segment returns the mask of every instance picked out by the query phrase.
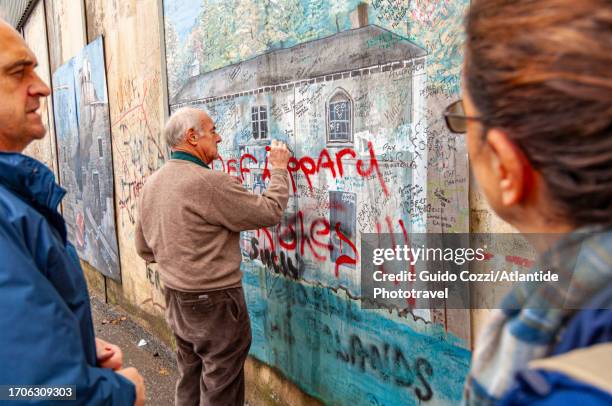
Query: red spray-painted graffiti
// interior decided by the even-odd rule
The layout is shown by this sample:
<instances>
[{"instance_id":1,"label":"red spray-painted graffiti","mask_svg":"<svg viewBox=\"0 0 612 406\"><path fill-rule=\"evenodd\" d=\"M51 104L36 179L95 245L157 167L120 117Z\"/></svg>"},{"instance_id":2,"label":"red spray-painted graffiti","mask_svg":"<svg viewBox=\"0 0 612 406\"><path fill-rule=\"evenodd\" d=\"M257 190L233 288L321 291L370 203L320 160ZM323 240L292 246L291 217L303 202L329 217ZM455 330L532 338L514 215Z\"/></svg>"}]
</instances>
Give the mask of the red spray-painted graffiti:
<instances>
[{"instance_id":1,"label":"red spray-painted graffiti","mask_svg":"<svg viewBox=\"0 0 612 406\"><path fill-rule=\"evenodd\" d=\"M325 170L329 171L334 179L345 176L345 168L343 159L356 159L358 154L353 148L343 148L334 154L334 159L327 149L323 149L316 160L312 157L308 156L304 156L300 158L291 157L287 166L291 179L293 192L297 192L297 188L295 178L295 174L302 172L311 191L313 187L311 176L318 174ZM373 175L375 175L385 195L388 196L389 192L386 184L384 180L371 142L368 142L368 163L364 162L364 159L360 158L356 160L356 166L357 174L363 178L369 178ZM247 153L242 155L239 159L232 158L225 162L222 157L219 157L223 171L229 174L236 173L243 181L246 174L252 171L244 164L249 161L254 164L258 164L257 158L251 154ZM268 167L268 159L266 158L263 170L263 180L270 178L270 171ZM266 151L271 150L267 146Z\"/></svg>"},{"instance_id":2,"label":"red spray-painted graffiti","mask_svg":"<svg viewBox=\"0 0 612 406\"><path fill-rule=\"evenodd\" d=\"M340 268L344 265L355 266L360 256L356 244L356 235L347 234L341 222L325 217L309 217L309 213L300 210L295 214L285 219L282 224L273 228L263 228L256 231L256 235L250 239L250 259L260 259L264 265L275 272L299 280L304 274L304 257L321 263L334 263L334 277L340 278ZM346 177L346 165L348 161L354 161L357 175L363 178L376 178L385 196L390 195L382 174L371 141L368 145L369 158L357 158L359 153L347 147L331 154L328 149L323 149L317 158L306 156L299 158L293 157L289 160L287 168L290 175L293 193L297 192L296 176L301 172L310 191L314 190L312 177L327 170L333 179ZM233 158L225 161L220 157L221 168L225 173L238 175L244 182L246 175L256 170L253 166L259 164L257 157L250 153L244 153L238 158ZM404 244L410 245L410 239L403 219L393 220L389 215L374 224L377 234L389 233L395 246L394 233L402 233ZM267 156L262 167L257 168L264 181L271 177ZM530 261L522 258L508 256L505 261L526 267ZM417 303L413 297L406 301L411 308ZM343 207L337 207L330 203L328 209L342 211ZM410 273L415 274L415 267L411 257ZM338 248L338 244L342 244L345 248L333 255ZM489 254L488 259L492 259L495 255ZM271 148L266 147L266 153Z\"/></svg>"},{"instance_id":3,"label":"red spray-painted graffiti","mask_svg":"<svg viewBox=\"0 0 612 406\"><path fill-rule=\"evenodd\" d=\"M296 261L301 267L301 260L308 251L316 261L323 262L331 261L331 254L335 247L330 243L332 231L338 239L348 247L350 252L339 255L335 260L335 276L339 277L339 268L343 265L356 265L359 258L358 251L354 243L342 230L340 222L337 222L332 226L326 217L318 217L306 224L303 211L299 211L296 215L292 216L276 228L274 235L267 227L257 230L257 237L263 236L268 247L267 251L260 248L256 237L251 240L252 259L258 257L273 266L281 266L286 269L295 277L304 273L298 267L295 271L290 258L286 258L283 251L281 251L280 265L276 253L276 246L281 248L288 253L295 253ZM299 229L299 237L297 228Z\"/></svg>"}]
</instances>

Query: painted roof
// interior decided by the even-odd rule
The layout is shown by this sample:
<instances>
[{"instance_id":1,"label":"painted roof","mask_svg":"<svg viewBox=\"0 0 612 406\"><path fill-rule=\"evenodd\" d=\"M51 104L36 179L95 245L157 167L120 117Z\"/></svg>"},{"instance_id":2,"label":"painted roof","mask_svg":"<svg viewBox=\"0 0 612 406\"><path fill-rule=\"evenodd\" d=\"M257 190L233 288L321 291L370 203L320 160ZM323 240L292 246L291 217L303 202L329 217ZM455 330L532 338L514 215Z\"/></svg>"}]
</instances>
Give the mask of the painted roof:
<instances>
[{"instance_id":1,"label":"painted roof","mask_svg":"<svg viewBox=\"0 0 612 406\"><path fill-rule=\"evenodd\" d=\"M230 95L268 86L274 86L344 72L348 72L393 62L408 61L425 56L427 52L403 37L376 25L369 25L363 27L337 33L327 37L303 43L287 48L272 51L256 56L251 59L192 77L171 100L172 105L214 96Z\"/></svg>"}]
</instances>

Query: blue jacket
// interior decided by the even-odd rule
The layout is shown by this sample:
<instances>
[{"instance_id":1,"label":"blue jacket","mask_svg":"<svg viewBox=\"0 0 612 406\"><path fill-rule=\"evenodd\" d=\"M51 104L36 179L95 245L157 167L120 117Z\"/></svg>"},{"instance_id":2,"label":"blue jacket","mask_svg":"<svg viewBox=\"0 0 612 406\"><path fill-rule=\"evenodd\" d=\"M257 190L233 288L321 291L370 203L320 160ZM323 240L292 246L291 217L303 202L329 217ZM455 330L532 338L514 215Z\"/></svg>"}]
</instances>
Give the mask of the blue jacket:
<instances>
[{"instance_id":1,"label":"blue jacket","mask_svg":"<svg viewBox=\"0 0 612 406\"><path fill-rule=\"evenodd\" d=\"M500 406L521 406L525 405L536 406L556 406L569 405L592 406L608 406L612 404L612 394L599 388L591 383L573 377L565 373L545 370L526 370L517 374L517 380L515 389L511 391L495 405Z\"/></svg>"},{"instance_id":2,"label":"blue jacket","mask_svg":"<svg viewBox=\"0 0 612 406\"><path fill-rule=\"evenodd\" d=\"M593 356L590 350L599 351L596 346L607 343L612 343L612 286L607 286L592 299L583 310L579 311L569 322L549 360L553 360L555 368L544 369L532 368L517 372L514 388L499 402L500 406L522 405L543 406L566 405L597 406L612 405L612 392L599 387L587 378L593 376L612 383L612 372L609 367L609 361L612 357L612 348L602 356L597 353ZM574 354L573 363L559 362L555 356ZM580 372L581 380L573 376L566 371ZM608 376L604 377L601 370L597 370L598 364L602 365L604 371ZM589 368L596 368L591 372Z\"/></svg>"},{"instance_id":3,"label":"blue jacket","mask_svg":"<svg viewBox=\"0 0 612 406\"><path fill-rule=\"evenodd\" d=\"M570 321L567 328L560 337L559 342L552 353L552 355L559 355L577 349L591 346L602 343L612 342L612 285L609 285L596 295L583 310L579 311Z\"/></svg>"},{"instance_id":4,"label":"blue jacket","mask_svg":"<svg viewBox=\"0 0 612 406\"><path fill-rule=\"evenodd\" d=\"M94 329L86 284L75 249L67 240L65 223L57 208L65 192L55 181L52 172L41 163L21 154L0 152L0 312L0 385L74 385L76 389L76 405L133 405L135 398L135 387L130 381L110 370L97 367Z\"/></svg>"}]
</instances>

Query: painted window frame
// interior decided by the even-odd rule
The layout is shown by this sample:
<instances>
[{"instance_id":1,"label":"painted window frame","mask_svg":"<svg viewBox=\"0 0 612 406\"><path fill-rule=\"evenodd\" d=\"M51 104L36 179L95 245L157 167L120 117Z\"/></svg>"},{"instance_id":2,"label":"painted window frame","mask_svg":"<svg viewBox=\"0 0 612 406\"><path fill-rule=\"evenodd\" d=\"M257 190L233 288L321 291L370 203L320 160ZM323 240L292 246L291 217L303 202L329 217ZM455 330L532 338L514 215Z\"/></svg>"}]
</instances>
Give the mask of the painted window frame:
<instances>
[{"instance_id":1,"label":"painted window frame","mask_svg":"<svg viewBox=\"0 0 612 406\"><path fill-rule=\"evenodd\" d=\"M102 200L100 195L102 194L102 186L100 180L100 174L98 170L94 170L93 172L92 170L92 185L95 202L100 205Z\"/></svg>"},{"instance_id":2,"label":"painted window frame","mask_svg":"<svg viewBox=\"0 0 612 406\"><path fill-rule=\"evenodd\" d=\"M338 87L332 93L326 103L326 140L328 145L332 146L336 145L340 146L352 144L354 143L354 105L353 100L350 95L345 89ZM348 111L344 120L333 117L332 119L332 110L333 106L340 103L347 103ZM336 123L345 123L347 127L346 138L337 139L332 137L333 134L332 125Z\"/></svg>"},{"instance_id":3,"label":"painted window frame","mask_svg":"<svg viewBox=\"0 0 612 406\"><path fill-rule=\"evenodd\" d=\"M253 139L258 140L269 140L269 128L268 117L269 117L267 105L259 104L251 107L251 123L252 135Z\"/></svg>"},{"instance_id":4,"label":"painted window frame","mask_svg":"<svg viewBox=\"0 0 612 406\"><path fill-rule=\"evenodd\" d=\"M99 159L104 159L104 149L103 140L101 136L98 136L97 139L97 145L98 149Z\"/></svg>"}]
</instances>

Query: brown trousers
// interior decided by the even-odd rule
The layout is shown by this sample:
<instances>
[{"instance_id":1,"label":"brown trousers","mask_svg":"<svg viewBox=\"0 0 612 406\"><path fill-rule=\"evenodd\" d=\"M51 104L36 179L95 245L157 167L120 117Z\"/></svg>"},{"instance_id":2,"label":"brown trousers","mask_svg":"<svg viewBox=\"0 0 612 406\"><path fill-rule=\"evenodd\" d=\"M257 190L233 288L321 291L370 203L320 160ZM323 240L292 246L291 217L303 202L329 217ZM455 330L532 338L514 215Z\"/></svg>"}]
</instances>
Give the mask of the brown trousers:
<instances>
[{"instance_id":1,"label":"brown trousers","mask_svg":"<svg viewBox=\"0 0 612 406\"><path fill-rule=\"evenodd\" d=\"M175 405L180 406L243 406L245 394L244 365L251 343L251 329L243 289L239 287L216 291L196 293L179 292L165 287L166 311L166 319L175 336L177 345L177 361L179 372L179 379L176 386Z\"/></svg>"}]
</instances>

